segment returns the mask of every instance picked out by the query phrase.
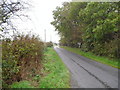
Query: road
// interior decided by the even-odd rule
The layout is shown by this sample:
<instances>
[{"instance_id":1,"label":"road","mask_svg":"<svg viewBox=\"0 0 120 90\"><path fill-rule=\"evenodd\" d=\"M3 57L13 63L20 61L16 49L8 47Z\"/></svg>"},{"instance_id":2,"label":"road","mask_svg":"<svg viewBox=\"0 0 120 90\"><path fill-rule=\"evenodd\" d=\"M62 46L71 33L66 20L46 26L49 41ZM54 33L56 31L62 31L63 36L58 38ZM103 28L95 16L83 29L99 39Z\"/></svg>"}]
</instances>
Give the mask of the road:
<instances>
[{"instance_id":1,"label":"road","mask_svg":"<svg viewBox=\"0 0 120 90\"><path fill-rule=\"evenodd\" d=\"M62 60L65 64L69 70L71 74L71 87L74 88L118 88L118 69L102 64L84 57L68 51L62 48L56 47L54 48L55 50L61 58Z\"/></svg>"}]
</instances>

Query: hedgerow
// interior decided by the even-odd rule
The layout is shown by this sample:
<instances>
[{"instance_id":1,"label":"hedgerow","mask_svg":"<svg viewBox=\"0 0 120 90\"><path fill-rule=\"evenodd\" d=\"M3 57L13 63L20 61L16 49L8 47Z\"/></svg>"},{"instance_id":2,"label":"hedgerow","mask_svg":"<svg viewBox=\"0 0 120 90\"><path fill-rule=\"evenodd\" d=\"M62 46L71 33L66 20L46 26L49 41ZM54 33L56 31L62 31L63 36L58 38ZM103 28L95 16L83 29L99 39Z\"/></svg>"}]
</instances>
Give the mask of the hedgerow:
<instances>
[{"instance_id":1,"label":"hedgerow","mask_svg":"<svg viewBox=\"0 0 120 90\"><path fill-rule=\"evenodd\" d=\"M26 35L17 35L13 37L15 38L11 39L3 39L2 42L2 76L3 80L2 83L3 87L7 87L13 83L13 82L17 82L23 80L30 80L31 78L32 77L40 73L41 63L41 61L43 57L44 44L43 43L37 36L33 35L32 36L28 34Z\"/></svg>"}]
</instances>

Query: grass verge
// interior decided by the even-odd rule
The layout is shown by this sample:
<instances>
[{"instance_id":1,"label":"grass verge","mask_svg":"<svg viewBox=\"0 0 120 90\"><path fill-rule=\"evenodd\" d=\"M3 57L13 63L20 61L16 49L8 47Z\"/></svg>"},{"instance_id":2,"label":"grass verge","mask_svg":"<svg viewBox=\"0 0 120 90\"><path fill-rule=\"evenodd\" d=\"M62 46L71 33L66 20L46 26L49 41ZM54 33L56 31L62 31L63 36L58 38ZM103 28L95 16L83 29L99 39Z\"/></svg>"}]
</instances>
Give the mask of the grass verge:
<instances>
[{"instance_id":1,"label":"grass verge","mask_svg":"<svg viewBox=\"0 0 120 90\"><path fill-rule=\"evenodd\" d=\"M30 77L32 78L30 79L34 81L27 81L25 80L18 82L16 82L11 85L10 84L10 88L69 88L70 86L70 76L69 72L67 68L61 60L57 53L55 52L53 48L47 48L47 50L45 52L45 58L42 63L43 67L40 71L41 73L41 75L37 75L33 77ZM37 86L33 85L36 83L32 82L35 81L38 85Z\"/></svg>"},{"instance_id":2,"label":"grass verge","mask_svg":"<svg viewBox=\"0 0 120 90\"><path fill-rule=\"evenodd\" d=\"M47 74L45 76L41 78L40 84L40 88L67 88L71 87L69 85L70 77L69 72L65 65L64 64L61 60L57 53L55 52L53 48L47 48L47 51L45 53L45 61L43 63L44 67L41 71L44 73L42 74Z\"/></svg>"},{"instance_id":3,"label":"grass verge","mask_svg":"<svg viewBox=\"0 0 120 90\"><path fill-rule=\"evenodd\" d=\"M16 82L11 85L10 88L35 88L34 85L33 87L29 81L19 81L21 82Z\"/></svg>"},{"instance_id":4,"label":"grass verge","mask_svg":"<svg viewBox=\"0 0 120 90\"><path fill-rule=\"evenodd\" d=\"M118 61L120 60L111 60L113 59L110 60L109 58L101 56L97 56L94 54L90 52L84 52L77 48L65 47L66 46L62 47L64 46L60 47L63 48L69 51L73 52L82 56L84 56L88 58L96 61L101 63L109 65L113 67L118 68L120 69L120 64L118 64Z\"/></svg>"}]
</instances>

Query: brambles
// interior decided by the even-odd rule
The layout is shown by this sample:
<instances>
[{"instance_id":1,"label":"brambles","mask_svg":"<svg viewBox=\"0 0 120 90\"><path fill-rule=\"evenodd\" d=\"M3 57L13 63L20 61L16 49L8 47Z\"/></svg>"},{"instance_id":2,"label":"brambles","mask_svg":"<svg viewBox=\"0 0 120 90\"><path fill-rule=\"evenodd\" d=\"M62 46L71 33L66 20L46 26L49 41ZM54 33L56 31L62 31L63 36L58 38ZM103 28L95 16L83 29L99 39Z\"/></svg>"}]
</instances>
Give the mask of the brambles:
<instances>
[{"instance_id":1,"label":"brambles","mask_svg":"<svg viewBox=\"0 0 120 90\"><path fill-rule=\"evenodd\" d=\"M22 35L18 36L16 35L13 40L9 39L7 39L3 40L2 47L2 69L3 73L2 71L3 81L3 87L6 87L14 82L24 80L30 80L31 76L35 76L36 74L40 73L41 63L41 61L43 57L43 50L44 46L42 41L40 41L40 39L36 36L32 35L31 37L28 33L28 35Z\"/></svg>"}]
</instances>

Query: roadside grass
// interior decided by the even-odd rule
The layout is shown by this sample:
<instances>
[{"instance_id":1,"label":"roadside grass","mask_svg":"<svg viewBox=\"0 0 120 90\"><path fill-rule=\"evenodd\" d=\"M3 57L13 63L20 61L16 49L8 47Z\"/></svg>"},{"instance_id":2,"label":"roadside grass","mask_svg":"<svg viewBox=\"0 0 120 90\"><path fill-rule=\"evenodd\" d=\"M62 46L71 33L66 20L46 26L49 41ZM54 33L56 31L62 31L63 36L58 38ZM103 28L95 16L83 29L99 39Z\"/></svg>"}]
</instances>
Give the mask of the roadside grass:
<instances>
[{"instance_id":1,"label":"roadside grass","mask_svg":"<svg viewBox=\"0 0 120 90\"><path fill-rule=\"evenodd\" d=\"M9 88L39 88L39 84L41 79L41 75L34 75L36 76L31 76L31 80L24 80L17 82L15 82L11 85L9 85Z\"/></svg>"},{"instance_id":2,"label":"roadside grass","mask_svg":"<svg viewBox=\"0 0 120 90\"><path fill-rule=\"evenodd\" d=\"M34 85L33 87L29 81L19 81L21 82L16 82L11 85L10 88L35 88Z\"/></svg>"},{"instance_id":3,"label":"roadside grass","mask_svg":"<svg viewBox=\"0 0 120 90\"><path fill-rule=\"evenodd\" d=\"M45 54L45 58L42 62L43 68L40 70L41 74L42 75L37 75L33 77L31 77L31 79L32 81L23 80L23 81L13 83L13 84L8 87L13 88L70 88L70 75L68 70L64 63L63 63L58 55L54 50L53 48L47 48L44 53L45 53L44 56ZM37 85L36 86L33 84L37 83Z\"/></svg>"},{"instance_id":4,"label":"roadside grass","mask_svg":"<svg viewBox=\"0 0 120 90\"><path fill-rule=\"evenodd\" d=\"M44 77L41 78L40 85L39 87L42 88L69 88L70 86L70 75L68 70L64 63L63 63L58 55L54 50L53 48L47 48L47 51L45 53L45 59L43 63L43 67L44 66L42 70L41 70L44 75L45 73Z\"/></svg>"},{"instance_id":5,"label":"roadside grass","mask_svg":"<svg viewBox=\"0 0 120 90\"><path fill-rule=\"evenodd\" d=\"M69 51L73 52L82 56L84 56L88 58L96 61L101 63L109 65L115 68L119 68L120 70L120 65L119 62L118 64L119 60L110 59L106 57L101 56L97 56L94 54L90 52L84 52L82 51L78 48L74 48L63 46L60 47L63 48Z\"/></svg>"}]
</instances>

